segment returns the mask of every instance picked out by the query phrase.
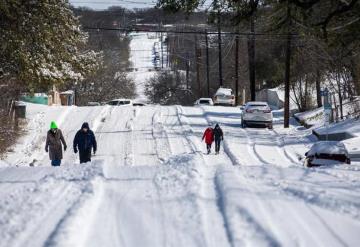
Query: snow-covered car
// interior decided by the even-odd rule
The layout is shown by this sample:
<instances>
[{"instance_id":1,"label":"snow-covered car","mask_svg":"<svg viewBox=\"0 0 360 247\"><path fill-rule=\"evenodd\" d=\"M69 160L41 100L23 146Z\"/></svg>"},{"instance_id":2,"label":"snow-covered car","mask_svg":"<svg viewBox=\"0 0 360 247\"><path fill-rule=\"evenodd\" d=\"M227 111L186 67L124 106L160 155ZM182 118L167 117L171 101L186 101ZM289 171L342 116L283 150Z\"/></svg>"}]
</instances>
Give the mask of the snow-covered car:
<instances>
[{"instance_id":1,"label":"snow-covered car","mask_svg":"<svg viewBox=\"0 0 360 247\"><path fill-rule=\"evenodd\" d=\"M305 153L304 166L309 167L325 165L338 164L344 163L351 164L351 161L347 150L345 146L342 142L334 141L320 141L315 143L307 153Z\"/></svg>"},{"instance_id":2,"label":"snow-covered car","mask_svg":"<svg viewBox=\"0 0 360 247\"><path fill-rule=\"evenodd\" d=\"M132 100L128 99L115 99L113 100L112 100L106 103L108 105L115 106L128 105L132 105L132 103L133 105Z\"/></svg>"},{"instance_id":3,"label":"snow-covered car","mask_svg":"<svg viewBox=\"0 0 360 247\"><path fill-rule=\"evenodd\" d=\"M98 106L102 105L98 102L88 102L88 104L86 105L91 106Z\"/></svg>"},{"instance_id":4,"label":"snow-covered car","mask_svg":"<svg viewBox=\"0 0 360 247\"><path fill-rule=\"evenodd\" d=\"M260 102L254 101L246 103L242 110L241 119L242 127L244 128L248 126L255 125L262 125L271 129L273 128L273 115L270 107L267 102Z\"/></svg>"},{"instance_id":5,"label":"snow-covered car","mask_svg":"<svg viewBox=\"0 0 360 247\"><path fill-rule=\"evenodd\" d=\"M208 105L213 106L214 104L212 99L210 98L201 98L197 100L194 104L195 106L202 105Z\"/></svg>"},{"instance_id":6,"label":"snow-covered car","mask_svg":"<svg viewBox=\"0 0 360 247\"><path fill-rule=\"evenodd\" d=\"M232 89L228 88L219 88L215 94L214 93L213 101L214 105L225 105L234 106L235 104L235 97L233 93Z\"/></svg>"}]
</instances>

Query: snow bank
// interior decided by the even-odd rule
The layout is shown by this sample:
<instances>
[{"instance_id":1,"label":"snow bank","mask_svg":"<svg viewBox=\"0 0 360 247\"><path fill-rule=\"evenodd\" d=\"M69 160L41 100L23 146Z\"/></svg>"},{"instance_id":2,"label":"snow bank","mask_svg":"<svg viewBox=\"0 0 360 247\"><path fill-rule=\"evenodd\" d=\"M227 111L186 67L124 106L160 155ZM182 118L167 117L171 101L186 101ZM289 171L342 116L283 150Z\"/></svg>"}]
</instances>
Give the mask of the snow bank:
<instances>
[{"instance_id":1,"label":"snow bank","mask_svg":"<svg viewBox=\"0 0 360 247\"><path fill-rule=\"evenodd\" d=\"M354 136L360 136L360 120L358 119L349 119L338 123L333 123L327 128L324 126L319 127L315 129L317 133L321 134L325 134L327 133L331 134L340 133L346 132Z\"/></svg>"},{"instance_id":2,"label":"snow bank","mask_svg":"<svg viewBox=\"0 0 360 247\"><path fill-rule=\"evenodd\" d=\"M297 120L303 125L310 126L319 126L324 124L324 120L323 107L304 112L298 113L297 113L294 115Z\"/></svg>"}]
</instances>

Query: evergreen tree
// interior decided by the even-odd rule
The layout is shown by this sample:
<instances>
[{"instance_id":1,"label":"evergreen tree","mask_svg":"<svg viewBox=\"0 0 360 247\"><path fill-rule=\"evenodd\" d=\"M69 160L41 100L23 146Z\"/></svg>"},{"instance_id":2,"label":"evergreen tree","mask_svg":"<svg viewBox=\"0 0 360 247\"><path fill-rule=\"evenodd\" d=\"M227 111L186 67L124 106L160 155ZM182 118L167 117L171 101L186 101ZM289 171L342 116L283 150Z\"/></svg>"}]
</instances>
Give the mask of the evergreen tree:
<instances>
[{"instance_id":1,"label":"evergreen tree","mask_svg":"<svg viewBox=\"0 0 360 247\"><path fill-rule=\"evenodd\" d=\"M68 81L75 81L82 80L86 74L90 72L96 68L97 54L90 50L82 49L87 40L86 34L80 30L80 26L77 19L74 15L67 0L38 0L34 1L22 0L0 0L0 7L0 80L8 83L9 81L21 85L21 90L28 90L32 91L40 89L47 89L53 85L60 85Z\"/></svg>"}]
</instances>

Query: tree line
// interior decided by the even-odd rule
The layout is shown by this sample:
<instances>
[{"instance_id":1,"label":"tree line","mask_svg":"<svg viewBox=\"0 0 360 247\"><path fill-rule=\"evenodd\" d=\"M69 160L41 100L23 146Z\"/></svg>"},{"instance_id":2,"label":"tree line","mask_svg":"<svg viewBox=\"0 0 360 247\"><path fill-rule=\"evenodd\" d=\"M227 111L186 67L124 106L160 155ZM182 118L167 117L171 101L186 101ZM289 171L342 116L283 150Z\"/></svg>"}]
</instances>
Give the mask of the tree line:
<instances>
[{"instance_id":1,"label":"tree line","mask_svg":"<svg viewBox=\"0 0 360 247\"><path fill-rule=\"evenodd\" d=\"M336 97L336 101L341 105L345 98L349 100L360 93L360 70L359 41L360 5L357 0L348 1L324 0L303 0L263 1L257 0L241 1L228 0L226 1L214 0L207 6L208 22L214 28L241 33L248 33L249 35L236 35L237 39L231 53L235 55L230 63L234 68L224 65L225 71L218 70L218 74L232 74L231 80L224 79L224 83L230 85L234 88L236 80L247 92L247 100L255 100L255 91L263 87L272 87L282 85L285 90L285 125L288 125L290 95L293 99L301 112L317 106L321 106L320 89L328 86ZM204 4L202 1L194 0L187 1L175 0L166 1L158 0L158 6L171 13L182 11L191 14ZM222 47L226 46L226 41L221 40ZM219 85L222 78L218 75L217 80ZM313 94L317 95L316 99L311 98ZM236 67L236 59L240 63ZM256 35L260 33L264 36Z\"/></svg>"}]
</instances>

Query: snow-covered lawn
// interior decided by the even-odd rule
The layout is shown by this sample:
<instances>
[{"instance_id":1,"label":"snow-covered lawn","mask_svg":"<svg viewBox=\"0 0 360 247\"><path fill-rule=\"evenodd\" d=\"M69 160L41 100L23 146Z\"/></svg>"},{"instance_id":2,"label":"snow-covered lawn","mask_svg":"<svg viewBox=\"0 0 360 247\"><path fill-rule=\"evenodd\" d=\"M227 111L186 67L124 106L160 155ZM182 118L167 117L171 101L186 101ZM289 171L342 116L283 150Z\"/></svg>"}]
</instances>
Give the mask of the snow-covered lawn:
<instances>
[{"instance_id":1,"label":"snow-covered lawn","mask_svg":"<svg viewBox=\"0 0 360 247\"><path fill-rule=\"evenodd\" d=\"M113 107L109 106L93 107L50 107L28 104L29 117L28 132L1 163L0 174L0 246L210 246L357 246L360 242L360 163L355 161L352 165L344 165L306 169L299 160L314 142L311 132L294 126L285 130L278 118L273 130L254 128L241 129L240 109L228 107L183 107L179 106ZM83 121L88 121L95 132L99 147L92 163L80 165L75 154L71 150L72 139ZM50 120L56 120L63 131L69 148L64 157L63 166L55 168L49 166L50 162L44 150L44 139ZM225 139L220 155L205 155L205 145L201 142L202 132L209 123L219 123L223 127ZM29 167L32 162L36 167Z\"/></svg>"}]
</instances>

